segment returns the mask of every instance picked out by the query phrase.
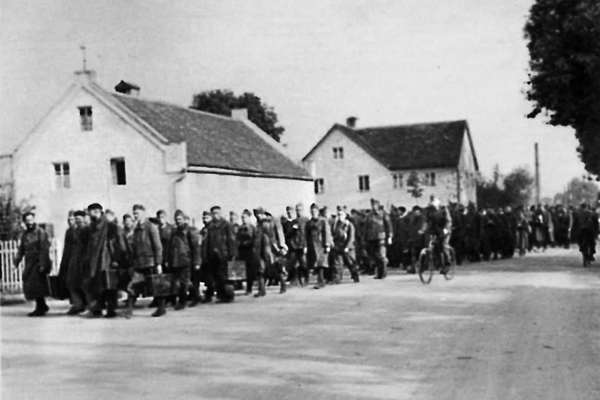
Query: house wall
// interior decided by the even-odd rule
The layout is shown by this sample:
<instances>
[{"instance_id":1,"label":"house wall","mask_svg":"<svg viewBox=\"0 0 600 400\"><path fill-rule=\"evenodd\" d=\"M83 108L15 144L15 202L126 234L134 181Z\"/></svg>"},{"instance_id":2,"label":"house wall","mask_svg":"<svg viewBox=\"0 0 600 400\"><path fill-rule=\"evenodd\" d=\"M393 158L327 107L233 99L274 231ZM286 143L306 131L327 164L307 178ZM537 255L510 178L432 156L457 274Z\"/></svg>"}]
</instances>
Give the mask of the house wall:
<instances>
[{"instance_id":1,"label":"house wall","mask_svg":"<svg viewBox=\"0 0 600 400\"><path fill-rule=\"evenodd\" d=\"M458 200L458 174L456 168L440 169L424 169L414 170L422 180L426 173L435 172L436 176L436 186L421 185L423 192L421 197L415 198L407 191L406 182L412 170L394 171L403 175L404 186L394 189L392 172L378 162L343 133L336 130L329 135L325 140L305 161L305 166L315 179L324 178L324 193L316 195L316 200L320 205L332 208L339 204L346 205L351 208L368 208L370 199L375 197L388 208L391 204L409 207L416 205L426 205L432 195L438 198L445 203L450 201L454 202ZM370 190L366 192L359 192L358 175L370 175ZM344 147L344 159L338 159L333 158L333 147Z\"/></svg>"},{"instance_id":2,"label":"house wall","mask_svg":"<svg viewBox=\"0 0 600 400\"><path fill-rule=\"evenodd\" d=\"M465 137L463 141L462 146L458 169L460 176L460 203L467 204L470 202L477 204L476 191L476 185L478 174L478 172L475 165L473 152L465 132Z\"/></svg>"},{"instance_id":3,"label":"house wall","mask_svg":"<svg viewBox=\"0 0 600 400\"><path fill-rule=\"evenodd\" d=\"M246 208L250 210L261 206L277 217L284 214L286 205L294 205L300 202L304 204L306 209L314 202L313 182L308 181L289 179L255 177L189 172L183 180L177 184L177 206L188 213L194 220L196 225L200 225L202 211L209 210L212 205L220 205L225 213L235 211L239 214Z\"/></svg>"},{"instance_id":4,"label":"house wall","mask_svg":"<svg viewBox=\"0 0 600 400\"><path fill-rule=\"evenodd\" d=\"M17 199L26 199L36 207L37 221L53 223L56 236L62 240L66 226L66 214L71 209L81 209L93 202L100 202L104 207L114 210L119 216L130 211L134 203L143 203L151 213L161 208L173 211L172 183L174 176L165 173L164 152L89 93L79 88L59 104L16 152L14 166L15 190ZM110 158L124 157L126 165L126 186L113 185L110 164ZM56 188L53 162L69 162L71 188ZM93 116L93 131L81 131L78 106L91 105Z\"/></svg>"}]
</instances>

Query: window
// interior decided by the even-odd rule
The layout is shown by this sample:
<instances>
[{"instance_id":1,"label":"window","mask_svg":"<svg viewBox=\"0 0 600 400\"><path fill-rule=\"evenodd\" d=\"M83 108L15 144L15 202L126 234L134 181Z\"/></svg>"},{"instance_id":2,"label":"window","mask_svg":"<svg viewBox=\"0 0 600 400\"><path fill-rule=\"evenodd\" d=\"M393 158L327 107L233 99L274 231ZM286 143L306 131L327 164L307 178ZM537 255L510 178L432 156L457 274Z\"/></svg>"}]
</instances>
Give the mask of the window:
<instances>
[{"instance_id":1,"label":"window","mask_svg":"<svg viewBox=\"0 0 600 400\"><path fill-rule=\"evenodd\" d=\"M314 190L315 194L322 194L324 191L324 180L323 178L319 178L314 180Z\"/></svg>"},{"instance_id":2,"label":"window","mask_svg":"<svg viewBox=\"0 0 600 400\"><path fill-rule=\"evenodd\" d=\"M126 173L125 162L124 158L112 158L110 161L111 168L112 182L115 185L126 185Z\"/></svg>"},{"instance_id":3,"label":"window","mask_svg":"<svg viewBox=\"0 0 600 400\"><path fill-rule=\"evenodd\" d=\"M55 174L55 189L67 188L71 188L70 181L70 167L68 162L61 162L59 163L53 163L54 170Z\"/></svg>"},{"instance_id":4,"label":"window","mask_svg":"<svg viewBox=\"0 0 600 400\"><path fill-rule=\"evenodd\" d=\"M358 178L359 187L359 191L363 192L371 190L370 189L369 175L360 175Z\"/></svg>"},{"instance_id":5,"label":"window","mask_svg":"<svg viewBox=\"0 0 600 400\"><path fill-rule=\"evenodd\" d=\"M92 107L90 106L80 106L79 108L78 106L80 116L81 130L84 131L91 131L92 129Z\"/></svg>"},{"instance_id":6,"label":"window","mask_svg":"<svg viewBox=\"0 0 600 400\"><path fill-rule=\"evenodd\" d=\"M344 157L343 147L334 147L333 150L333 158L336 159L343 159Z\"/></svg>"},{"instance_id":7,"label":"window","mask_svg":"<svg viewBox=\"0 0 600 400\"><path fill-rule=\"evenodd\" d=\"M403 178L403 174L395 173L393 175L393 188L396 189L403 188L404 184Z\"/></svg>"},{"instance_id":8,"label":"window","mask_svg":"<svg viewBox=\"0 0 600 400\"><path fill-rule=\"evenodd\" d=\"M427 185L431 186L435 186L436 184L436 176L435 172L425 173L425 181Z\"/></svg>"}]
</instances>

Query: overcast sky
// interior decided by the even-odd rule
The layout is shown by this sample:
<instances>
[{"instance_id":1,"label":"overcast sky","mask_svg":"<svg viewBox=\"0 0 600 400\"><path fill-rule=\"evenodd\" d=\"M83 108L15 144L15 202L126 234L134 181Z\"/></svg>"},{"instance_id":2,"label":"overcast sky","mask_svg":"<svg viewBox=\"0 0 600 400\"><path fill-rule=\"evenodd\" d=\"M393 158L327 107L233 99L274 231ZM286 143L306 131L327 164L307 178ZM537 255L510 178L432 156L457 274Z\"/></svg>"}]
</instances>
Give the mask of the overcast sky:
<instances>
[{"instance_id":1,"label":"overcast sky","mask_svg":"<svg viewBox=\"0 0 600 400\"><path fill-rule=\"evenodd\" d=\"M253 91L276 110L286 131L282 139L299 159L334 122L343 122L348 115L357 115L359 126L389 125L465 118L469 123L483 174L489 176L495 163L505 172L520 164L533 168L533 142L540 142L542 173L542 195L550 195L563 188L568 180L585 172L575 150L577 143L571 130L547 126L540 120L527 120L524 116L530 109L523 95L528 56L522 30L530 4L529 0L507 0L277 1L197 1L48 1L0 0L0 91L0 151L6 152L31 128L68 86L74 70L81 68L80 43L88 47L88 66L98 72L99 84L110 90L121 78L141 85L141 96L189 105L194 92L225 87L236 92Z\"/></svg>"}]
</instances>

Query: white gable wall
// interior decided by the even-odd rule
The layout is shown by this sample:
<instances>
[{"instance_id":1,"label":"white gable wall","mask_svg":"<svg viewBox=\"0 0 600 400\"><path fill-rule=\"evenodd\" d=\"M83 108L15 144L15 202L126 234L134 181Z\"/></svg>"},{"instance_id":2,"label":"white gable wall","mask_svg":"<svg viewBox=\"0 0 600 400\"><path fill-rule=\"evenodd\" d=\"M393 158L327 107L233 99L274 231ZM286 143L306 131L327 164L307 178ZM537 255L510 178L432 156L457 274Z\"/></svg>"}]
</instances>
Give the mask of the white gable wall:
<instances>
[{"instance_id":1,"label":"white gable wall","mask_svg":"<svg viewBox=\"0 0 600 400\"><path fill-rule=\"evenodd\" d=\"M454 168L442 169L425 169L415 170L422 180L425 173L435 172L436 176L436 186L422 186L424 192L420 198L414 198L407 190L406 181L412 170L394 171L403 174L404 187L394 189L392 172L382 165L353 141L340 131L335 130L305 159L305 166L311 173L315 179L324 178L324 193L316 195L316 201L322 206L326 206L331 209L339 204L346 205L351 208L368 208L370 198L376 198L388 208L391 204L409 206L416 205L426 205L432 195L438 198L445 203L450 201L454 202L458 200L458 170ZM359 192L358 175L370 175L370 192ZM343 147L344 159L333 159L333 147ZM465 202L466 197L462 197L460 202Z\"/></svg>"},{"instance_id":2,"label":"white gable wall","mask_svg":"<svg viewBox=\"0 0 600 400\"><path fill-rule=\"evenodd\" d=\"M17 199L27 199L36 206L39 221L53 223L57 236L61 239L66 227L67 210L85 208L89 203L97 202L121 215L126 212L131 212L131 206L135 203L143 203L151 213L159 208L173 209L172 182L174 176L165 174L165 162L162 151L88 92L81 89L69 97L54 110L50 115L32 134L15 155L15 187ZM126 186L113 185L110 164L110 158L124 157L126 166ZM69 162L71 188L55 188L54 162ZM93 131L81 131L78 106L92 106Z\"/></svg>"}]
</instances>

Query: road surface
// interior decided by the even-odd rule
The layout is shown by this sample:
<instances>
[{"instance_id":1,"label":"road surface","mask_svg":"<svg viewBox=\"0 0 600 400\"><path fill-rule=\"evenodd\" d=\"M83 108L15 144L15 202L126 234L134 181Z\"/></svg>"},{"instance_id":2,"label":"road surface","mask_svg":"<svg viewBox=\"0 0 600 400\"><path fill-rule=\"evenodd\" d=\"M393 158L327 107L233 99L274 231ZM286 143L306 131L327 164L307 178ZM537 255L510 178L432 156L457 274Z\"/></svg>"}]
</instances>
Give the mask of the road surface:
<instances>
[{"instance_id":1,"label":"road surface","mask_svg":"<svg viewBox=\"0 0 600 400\"><path fill-rule=\"evenodd\" d=\"M281 399L474 399L545 399L600 399L600 267L581 269L577 251L552 250L518 259L461 266L454 281L447 282L437 275L430 286L422 286L414 275L394 274L382 282L365 276L360 284L347 283L322 290L293 289L281 297L273 288L265 299L239 297L235 304L207 305L168 314L160 319L151 318L149 308L137 308L133 319L104 320L62 316L68 306L63 302L53 302L50 316L36 319L24 317L30 305L4 306L1 313L2 399Z\"/></svg>"}]
</instances>

